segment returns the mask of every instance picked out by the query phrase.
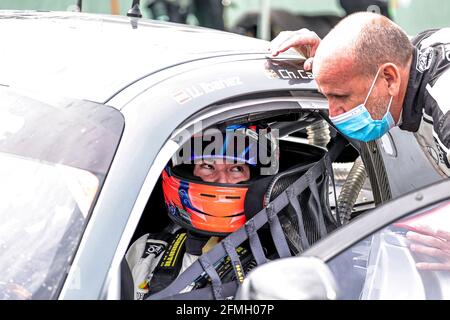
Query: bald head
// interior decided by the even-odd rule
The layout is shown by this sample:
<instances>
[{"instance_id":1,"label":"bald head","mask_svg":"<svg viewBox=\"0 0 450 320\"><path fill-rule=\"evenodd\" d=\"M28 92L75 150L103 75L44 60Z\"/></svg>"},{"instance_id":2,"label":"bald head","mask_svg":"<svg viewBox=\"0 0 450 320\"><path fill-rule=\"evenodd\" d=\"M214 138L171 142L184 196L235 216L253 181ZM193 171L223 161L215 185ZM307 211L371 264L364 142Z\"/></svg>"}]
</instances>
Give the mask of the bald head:
<instances>
[{"instance_id":1,"label":"bald head","mask_svg":"<svg viewBox=\"0 0 450 320\"><path fill-rule=\"evenodd\" d=\"M404 31L397 25L387 18L381 15L367 12L359 12L351 15L345 18L332 30L328 34L322 41L316 52L314 60L313 71L316 76L325 72L333 72L333 70L345 68L347 70L373 77L380 65L384 63L391 62L400 67L406 67L412 55L413 47Z\"/></svg>"}]
</instances>

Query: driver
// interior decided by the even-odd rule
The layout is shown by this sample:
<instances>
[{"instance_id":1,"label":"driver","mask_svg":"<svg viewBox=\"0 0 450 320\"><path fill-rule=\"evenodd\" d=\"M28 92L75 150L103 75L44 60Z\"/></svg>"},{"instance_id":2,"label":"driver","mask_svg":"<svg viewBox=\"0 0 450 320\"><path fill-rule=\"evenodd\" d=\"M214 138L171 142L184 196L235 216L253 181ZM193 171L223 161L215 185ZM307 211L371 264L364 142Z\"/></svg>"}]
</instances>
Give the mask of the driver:
<instances>
[{"instance_id":1,"label":"driver","mask_svg":"<svg viewBox=\"0 0 450 320\"><path fill-rule=\"evenodd\" d=\"M176 277L197 260L200 255L208 251L224 237L240 228L246 221L244 210L244 200L250 185L248 182L257 178L260 174L260 166L257 160L260 145L267 148L267 144L259 144L261 126L238 126L230 126L220 132L222 140L213 152L205 152L207 148L205 141L210 144L211 139L204 134L192 137L189 146L183 145L183 162L173 161L162 171L162 185L166 206L172 223L160 233L143 235L131 245L126 255L126 259L132 272L135 289L135 299L142 299L167 287ZM250 251L240 246L236 251L242 260L244 269L253 267ZM216 268L223 277L232 275L230 262L222 261ZM205 286L208 282L206 277L197 280L183 292ZM195 151L195 139L200 139L202 147L201 153ZM269 146L273 148L270 143L274 143L274 139L269 139Z\"/></svg>"}]
</instances>

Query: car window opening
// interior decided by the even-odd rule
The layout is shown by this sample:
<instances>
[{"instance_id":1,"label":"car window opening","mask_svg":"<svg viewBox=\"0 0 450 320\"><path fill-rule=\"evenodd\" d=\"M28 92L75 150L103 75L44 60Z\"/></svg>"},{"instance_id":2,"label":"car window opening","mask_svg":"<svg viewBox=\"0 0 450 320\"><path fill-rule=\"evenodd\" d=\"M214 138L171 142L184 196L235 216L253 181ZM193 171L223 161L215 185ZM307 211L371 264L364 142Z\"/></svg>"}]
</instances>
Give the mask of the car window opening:
<instances>
[{"instance_id":1,"label":"car window opening","mask_svg":"<svg viewBox=\"0 0 450 320\"><path fill-rule=\"evenodd\" d=\"M250 178L245 181L220 180L225 175L241 174L241 172L226 172L227 159L214 153L212 165L202 167L203 172L196 172L194 163L184 164L174 155L156 184L132 239L126 256L134 278L137 299L145 299L165 292L193 262L205 267L204 254L217 247L225 248L224 255L214 263L216 271L203 272L201 276L194 279L176 293L187 293L206 287L216 272L223 283L237 281L260 263L288 255L299 255L317 241L342 225L375 206L371 186L358 151L348 144L328 169L324 159L329 147L342 138L318 113L309 112L285 115L268 113L252 115L256 122L244 123L243 118L235 118L215 124L207 129L214 128L223 133L230 129L243 132L245 138L256 136L263 129L276 134L277 170L261 176L248 161L241 159L249 168ZM303 176L309 176L317 163L323 164L322 172L313 178L306 189L296 196L297 201L292 202L278 214L279 233L273 231L273 218L262 227L254 230L251 238L238 245L223 242L227 235L240 233L258 221L257 215L261 210L270 208L274 200ZM179 155L191 154L184 149ZM334 179L330 179L329 170L333 171ZM171 276L157 278L163 273ZM336 213L336 199L338 206L339 217ZM190 138L199 137L198 132ZM210 143L214 139L205 139ZM245 119L252 118L246 114ZM279 239L281 232L283 240Z\"/></svg>"}]
</instances>

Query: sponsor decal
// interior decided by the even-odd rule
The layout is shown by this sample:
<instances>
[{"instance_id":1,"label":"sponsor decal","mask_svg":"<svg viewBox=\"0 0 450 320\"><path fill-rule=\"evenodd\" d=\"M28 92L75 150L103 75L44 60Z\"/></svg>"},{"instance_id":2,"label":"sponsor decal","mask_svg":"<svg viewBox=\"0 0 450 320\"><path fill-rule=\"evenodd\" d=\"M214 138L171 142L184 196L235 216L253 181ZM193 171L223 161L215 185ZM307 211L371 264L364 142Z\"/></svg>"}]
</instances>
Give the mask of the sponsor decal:
<instances>
[{"instance_id":1,"label":"sponsor decal","mask_svg":"<svg viewBox=\"0 0 450 320\"><path fill-rule=\"evenodd\" d=\"M191 100L192 100L192 98L187 92L183 90L178 90L173 96L174 100L180 104L183 104Z\"/></svg>"},{"instance_id":2,"label":"sponsor decal","mask_svg":"<svg viewBox=\"0 0 450 320\"><path fill-rule=\"evenodd\" d=\"M176 91L172 96L175 101L179 104L184 104L192 100L210 93L222 90L228 88L238 86L243 84L239 76L232 77L205 82L201 82L182 89Z\"/></svg>"},{"instance_id":3,"label":"sponsor decal","mask_svg":"<svg viewBox=\"0 0 450 320\"><path fill-rule=\"evenodd\" d=\"M434 56L434 50L432 47L428 47L423 49L418 52L417 58L416 69L421 73L422 73L430 68L432 60Z\"/></svg>"},{"instance_id":4,"label":"sponsor decal","mask_svg":"<svg viewBox=\"0 0 450 320\"><path fill-rule=\"evenodd\" d=\"M281 68L276 68L278 69L266 69L265 72L266 76L270 79L289 79L287 80L296 79L310 80L314 79L313 74L310 72L302 70L285 69Z\"/></svg>"},{"instance_id":5,"label":"sponsor decal","mask_svg":"<svg viewBox=\"0 0 450 320\"><path fill-rule=\"evenodd\" d=\"M147 241L146 246L144 251L143 256L144 259L150 255L153 254L155 258L159 256L164 251L166 247L164 244L157 242Z\"/></svg>"},{"instance_id":6,"label":"sponsor decal","mask_svg":"<svg viewBox=\"0 0 450 320\"><path fill-rule=\"evenodd\" d=\"M237 274L237 278L239 282L240 283L242 284L244 280L244 274L242 270L241 265L239 263L235 262L234 264L236 273Z\"/></svg>"},{"instance_id":7,"label":"sponsor decal","mask_svg":"<svg viewBox=\"0 0 450 320\"><path fill-rule=\"evenodd\" d=\"M443 45L443 53L445 58L449 63L450 61L450 44L445 44L447 45Z\"/></svg>"},{"instance_id":8,"label":"sponsor decal","mask_svg":"<svg viewBox=\"0 0 450 320\"><path fill-rule=\"evenodd\" d=\"M163 257L161 262L160 265L162 267L174 267L181 249L186 239L186 233L180 233L178 234L177 234L175 239L167 250L168 250L168 254L167 254Z\"/></svg>"}]
</instances>

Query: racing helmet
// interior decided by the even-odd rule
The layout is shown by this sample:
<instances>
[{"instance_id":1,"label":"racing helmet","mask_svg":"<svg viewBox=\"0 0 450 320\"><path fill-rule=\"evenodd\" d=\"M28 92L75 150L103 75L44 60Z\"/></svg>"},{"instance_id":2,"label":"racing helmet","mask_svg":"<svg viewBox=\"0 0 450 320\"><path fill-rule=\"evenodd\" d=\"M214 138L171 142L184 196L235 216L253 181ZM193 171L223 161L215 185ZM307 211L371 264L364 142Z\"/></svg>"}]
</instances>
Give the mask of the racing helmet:
<instances>
[{"instance_id":1,"label":"racing helmet","mask_svg":"<svg viewBox=\"0 0 450 320\"><path fill-rule=\"evenodd\" d=\"M214 134L208 129L199 134L195 135L181 148L183 152L182 161L178 158L173 159L162 172L162 182L163 192L169 216L174 222L191 231L210 236L224 236L239 229L247 220L244 210L244 206L246 195L250 187L261 177L277 173L278 163L278 141L267 125L233 125L222 129L213 127ZM250 180L237 183L228 183L206 182L193 174L195 163L207 160L221 159L227 163L238 163L247 164L250 169ZM211 148L212 139L216 144L216 148ZM262 153L266 156L263 163L261 157ZM220 139L217 139L218 131Z\"/></svg>"}]
</instances>

